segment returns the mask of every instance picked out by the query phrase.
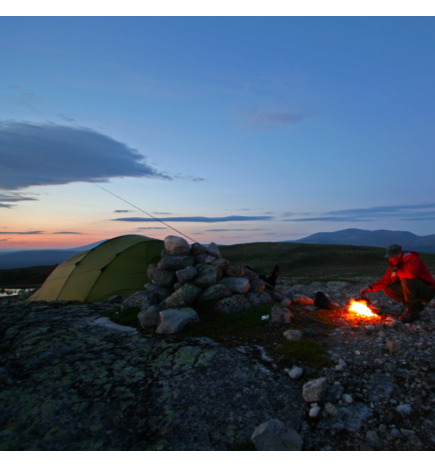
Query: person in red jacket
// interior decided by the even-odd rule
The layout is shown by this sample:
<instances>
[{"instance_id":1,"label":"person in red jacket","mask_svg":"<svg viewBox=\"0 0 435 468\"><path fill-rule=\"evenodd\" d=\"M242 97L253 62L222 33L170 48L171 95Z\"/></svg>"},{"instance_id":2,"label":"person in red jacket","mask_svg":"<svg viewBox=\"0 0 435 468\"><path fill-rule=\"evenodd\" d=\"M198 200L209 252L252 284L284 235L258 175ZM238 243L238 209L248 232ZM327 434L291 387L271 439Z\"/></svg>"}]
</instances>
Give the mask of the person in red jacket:
<instances>
[{"instance_id":1,"label":"person in red jacket","mask_svg":"<svg viewBox=\"0 0 435 468\"><path fill-rule=\"evenodd\" d=\"M424 263L419 257L418 253L413 251L402 251L401 245L393 244L387 250L385 257L388 258L389 266L383 277L378 281L367 288L361 290L361 295L382 290L389 297L398 302L404 302L407 306L407 312L399 318L405 323L409 323L413 321L417 318L424 308L422 303L426 303L432 300L435 294L435 281Z\"/></svg>"}]
</instances>

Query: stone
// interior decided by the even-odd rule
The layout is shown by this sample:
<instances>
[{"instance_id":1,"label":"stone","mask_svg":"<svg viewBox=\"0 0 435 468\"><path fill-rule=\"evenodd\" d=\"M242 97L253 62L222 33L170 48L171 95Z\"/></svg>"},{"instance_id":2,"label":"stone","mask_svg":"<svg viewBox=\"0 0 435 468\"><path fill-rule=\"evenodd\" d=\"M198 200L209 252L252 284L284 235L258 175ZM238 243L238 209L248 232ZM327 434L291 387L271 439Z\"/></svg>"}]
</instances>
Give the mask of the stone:
<instances>
[{"instance_id":1,"label":"stone","mask_svg":"<svg viewBox=\"0 0 435 468\"><path fill-rule=\"evenodd\" d=\"M243 277L247 279L251 282L254 280L258 279L259 277L258 273L255 272L249 269L249 268L245 266L243 267L244 271L244 272L242 276Z\"/></svg>"},{"instance_id":2,"label":"stone","mask_svg":"<svg viewBox=\"0 0 435 468\"><path fill-rule=\"evenodd\" d=\"M221 257L221 255L218 246L213 242L212 242L207 246L206 251L206 252L216 258L220 259Z\"/></svg>"},{"instance_id":3,"label":"stone","mask_svg":"<svg viewBox=\"0 0 435 468\"><path fill-rule=\"evenodd\" d=\"M242 266L238 265L229 265L225 270L225 274L226 276L235 277L242 277L244 274L244 269Z\"/></svg>"},{"instance_id":4,"label":"stone","mask_svg":"<svg viewBox=\"0 0 435 468\"><path fill-rule=\"evenodd\" d=\"M200 288L190 284L185 284L162 302L159 306L163 309L170 309L182 307L189 305L194 303L194 302L201 292Z\"/></svg>"},{"instance_id":5,"label":"stone","mask_svg":"<svg viewBox=\"0 0 435 468\"><path fill-rule=\"evenodd\" d=\"M249 302L244 295L235 294L231 296L223 299L222 299L215 304L213 311L214 313L221 314L237 313L241 312L245 309L251 307Z\"/></svg>"},{"instance_id":6,"label":"stone","mask_svg":"<svg viewBox=\"0 0 435 468\"><path fill-rule=\"evenodd\" d=\"M212 264L220 267L223 271L230 266L230 261L226 259L220 258L222 259L214 259L213 263Z\"/></svg>"},{"instance_id":7,"label":"stone","mask_svg":"<svg viewBox=\"0 0 435 468\"><path fill-rule=\"evenodd\" d=\"M122 304L121 311L126 307L139 307L142 309L147 308L153 305L157 304L157 297L155 293L147 291L138 291L125 300Z\"/></svg>"},{"instance_id":8,"label":"stone","mask_svg":"<svg viewBox=\"0 0 435 468\"><path fill-rule=\"evenodd\" d=\"M295 295L292 289L283 289L283 291L282 292L285 297L286 298L291 301L293 301L295 296Z\"/></svg>"},{"instance_id":9,"label":"stone","mask_svg":"<svg viewBox=\"0 0 435 468\"><path fill-rule=\"evenodd\" d=\"M286 299L286 296L283 294L279 292L274 290L272 293L272 295L273 299L277 302L281 302L282 300Z\"/></svg>"},{"instance_id":10,"label":"stone","mask_svg":"<svg viewBox=\"0 0 435 468\"><path fill-rule=\"evenodd\" d=\"M187 266L187 267L181 270L176 271L176 276L179 282L184 283L190 280L195 277L198 273L197 269L195 267L191 266Z\"/></svg>"},{"instance_id":11,"label":"stone","mask_svg":"<svg viewBox=\"0 0 435 468\"><path fill-rule=\"evenodd\" d=\"M275 323L291 323L291 320L293 316L292 312L285 308L274 306L271 311L270 318L270 322Z\"/></svg>"},{"instance_id":12,"label":"stone","mask_svg":"<svg viewBox=\"0 0 435 468\"><path fill-rule=\"evenodd\" d=\"M303 369L295 366L288 372L289 376L294 379L298 379L303 373Z\"/></svg>"},{"instance_id":13,"label":"stone","mask_svg":"<svg viewBox=\"0 0 435 468\"><path fill-rule=\"evenodd\" d=\"M157 269L157 264L151 263L147 270L147 274L152 283L157 285L163 288L171 288L175 282L175 271L161 270Z\"/></svg>"},{"instance_id":14,"label":"stone","mask_svg":"<svg viewBox=\"0 0 435 468\"><path fill-rule=\"evenodd\" d=\"M303 387L303 399L307 402L316 402L322 399L323 396L326 392L328 386L325 377L324 377L308 381Z\"/></svg>"},{"instance_id":15,"label":"stone","mask_svg":"<svg viewBox=\"0 0 435 468\"><path fill-rule=\"evenodd\" d=\"M190 251L190 247L188 243L185 239L178 236L174 236L170 235L164 239L165 248L169 255L178 256L188 255Z\"/></svg>"},{"instance_id":16,"label":"stone","mask_svg":"<svg viewBox=\"0 0 435 468\"><path fill-rule=\"evenodd\" d=\"M199 264L203 264L205 263L205 259L209 257L209 254L205 252L204 252L195 256L195 265Z\"/></svg>"},{"instance_id":17,"label":"stone","mask_svg":"<svg viewBox=\"0 0 435 468\"><path fill-rule=\"evenodd\" d=\"M412 408L410 404L401 404L396 407L396 411L400 413L403 418L408 418L410 415L412 411Z\"/></svg>"},{"instance_id":18,"label":"stone","mask_svg":"<svg viewBox=\"0 0 435 468\"><path fill-rule=\"evenodd\" d=\"M320 414L322 410L321 411L321 407L317 406L311 408L309 412L309 417L314 418L320 417L319 416Z\"/></svg>"},{"instance_id":19,"label":"stone","mask_svg":"<svg viewBox=\"0 0 435 468\"><path fill-rule=\"evenodd\" d=\"M107 300L107 302L114 304L121 303L123 298L121 295L111 295Z\"/></svg>"},{"instance_id":20,"label":"stone","mask_svg":"<svg viewBox=\"0 0 435 468\"><path fill-rule=\"evenodd\" d=\"M273 419L256 427L251 439L258 451L298 451L302 450L303 441L296 431L292 428L287 426L277 419Z\"/></svg>"},{"instance_id":21,"label":"stone","mask_svg":"<svg viewBox=\"0 0 435 468\"><path fill-rule=\"evenodd\" d=\"M367 391L366 396L368 401L372 402L377 401L382 398L389 396L393 391L395 387L394 383L390 377L384 374L380 373L375 373L370 376L367 387Z\"/></svg>"},{"instance_id":22,"label":"stone","mask_svg":"<svg viewBox=\"0 0 435 468\"><path fill-rule=\"evenodd\" d=\"M272 298L269 294L265 293L260 294L252 292L247 292L246 297L252 306L268 305L272 302Z\"/></svg>"},{"instance_id":23,"label":"stone","mask_svg":"<svg viewBox=\"0 0 435 468\"><path fill-rule=\"evenodd\" d=\"M343 402L346 404L352 404L353 402L353 397L349 394L343 394L342 397Z\"/></svg>"},{"instance_id":24,"label":"stone","mask_svg":"<svg viewBox=\"0 0 435 468\"><path fill-rule=\"evenodd\" d=\"M290 306L292 302L291 300L286 298L287 299L283 299L280 303L281 306L284 307L290 307Z\"/></svg>"},{"instance_id":25,"label":"stone","mask_svg":"<svg viewBox=\"0 0 435 468\"><path fill-rule=\"evenodd\" d=\"M210 255L206 255L208 256L204 258L204 264L212 265L215 260L215 257L214 257Z\"/></svg>"},{"instance_id":26,"label":"stone","mask_svg":"<svg viewBox=\"0 0 435 468\"><path fill-rule=\"evenodd\" d=\"M303 331L290 329L291 330L286 330L283 334L286 339L292 341L298 341L302 339L303 333Z\"/></svg>"},{"instance_id":27,"label":"stone","mask_svg":"<svg viewBox=\"0 0 435 468\"><path fill-rule=\"evenodd\" d=\"M197 243L193 243L191 246L189 254L192 256L195 256L206 251L206 247L201 244Z\"/></svg>"},{"instance_id":28,"label":"stone","mask_svg":"<svg viewBox=\"0 0 435 468\"><path fill-rule=\"evenodd\" d=\"M162 301L171 295L171 291L167 288L162 287L152 283L148 283L145 285L145 289L156 294L160 302Z\"/></svg>"},{"instance_id":29,"label":"stone","mask_svg":"<svg viewBox=\"0 0 435 468\"><path fill-rule=\"evenodd\" d=\"M249 291L253 293L260 293L260 294L264 292L266 286L265 282L261 279L257 278L259 279L250 280L250 287Z\"/></svg>"},{"instance_id":30,"label":"stone","mask_svg":"<svg viewBox=\"0 0 435 468\"><path fill-rule=\"evenodd\" d=\"M176 283L175 283L173 287L174 289L174 291L176 291L181 288L184 284L185 283L178 282Z\"/></svg>"},{"instance_id":31,"label":"stone","mask_svg":"<svg viewBox=\"0 0 435 468\"><path fill-rule=\"evenodd\" d=\"M159 312L159 319L158 326L155 333L162 334L172 334L181 332L185 327L188 323L195 322L199 320L197 314L193 309L189 308L182 308L178 309L169 309Z\"/></svg>"},{"instance_id":32,"label":"stone","mask_svg":"<svg viewBox=\"0 0 435 468\"><path fill-rule=\"evenodd\" d=\"M169 255L169 254L166 250L162 250L161 254L161 258L163 258Z\"/></svg>"},{"instance_id":33,"label":"stone","mask_svg":"<svg viewBox=\"0 0 435 468\"><path fill-rule=\"evenodd\" d=\"M156 305L154 305L150 307L139 312L138 317L140 324L143 328L153 327L157 326L159 318L160 307Z\"/></svg>"},{"instance_id":34,"label":"stone","mask_svg":"<svg viewBox=\"0 0 435 468\"><path fill-rule=\"evenodd\" d=\"M314 304L314 300L306 296L301 295L297 295L293 300L293 303L300 306L303 305L312 305Z\"/></svg>"},{"instance_id":35,"label":"stone","mask_svg":"<svg viewBox=\"0 0 435 468\"><path fill-rule=\"evenodd\" d=\"M380 424L379 428L378 429L379 433L383 434L386 433L387 429L387 426L384 424Z\"/></svg>"},{"instance_id":36,"label":"stone","mask_svg":"<svg viewBox=\"0 0 435 468\"><path fill-rule=\"evenodd\" d=\"M214 301L222 299L231 296L231 291L227 287L222 284L217 284L208 288L201 293L197 299L197 301Z\"/></svg>"},{"instance_id":37,"label":"stone","mask_svg":"<svg viewBox=\"0 0 435 468\"><path fill-rule=\"evenodd\" d=\"M248 280L244 278L227 277L223 277L219 282L219 284L222 284L226 286L232 293L239 294L244 294L248 292L250 288L250 284Z\"/></svg>"},{"instance_id":38,"label":"stone","mask_svg":"<svg viewBox=\"0 0 435 468\"><path fill-rule=\"evenodd\" d=\"M390 353L395 353L401 350L401 343L397 341L387 340L386 343L386 347Z\"/></svg>"},{"instance_id":39,"label":"stone","mask_svg":"<svg viewBox=\"0 0 435 468\"><path fill-rule=\"evenodd\" d=\"M194 257L186 255L182 256L169 256L162 258L160 262L156 265L158 270L178 270L183 269L189 266L193 266L195 262Z\"/></svg>"},{"instance_id":40,"label":"stone","mask_svg":"<svg viewBox=\"0 0 435 468\"><path fill-rule=\"evenodd\" d=\"M342 397L344 393L344 389L341 385L337 383L333 385L328 387L323 399L326 402L335 403L339 402Z\"/></svg>"},{"instance_id":41,"label":"stone","mask_svg":"<svg viewBox=\"0 0 435 468\"><path fill-rule=\"evenodd\" d=\"M351 283L342 281L331 281L326 283L327 287L338 288L340 289L351 285Z\"/></svg>"},{"instance_id":42,"label":"stone","mask_svg":"<svg viewBox=\"0 0 435 468\"><path fill-rule=\"evenodd\" d=\"M216 284L220 279L222 275L222 271L218 266L212 265L198 264L196 268L198 273L190 282L194 285L202 289L206 289Z\"/></svg>"},{"instance_id":43,"label":"stone","mask_svg":"<svg viewBox=\"0 0 435 468\"><path fill-rule=\"evenodd\" d=\"M337 409L332 403L328 402L325 405L325 410L328 414L329 415L333 417L337 417L338 416L338 412Z\"/></svg>"},{"instance_id":44,"label":"stone","mask_svg":"<svg viewBox=\"0 0 435 468\"><path fill-rule=\"evenodd\" d=\"M395 428L393 428L390 433L390 437L394 439L399 439L401 437L401 433L399 429Z\"/></svg>"},{"instance_id":45,"label":"stone","mask_svg":"<svg viewBox=\"0 0 435 468\"><path fill-rule=\"evenodd\" d=\"M381 442L377 433L375 432L377 431L367 431L366 436L366 440L368 444L372 447L377 448L381 446Z\"/></svg>"}]
</instances>

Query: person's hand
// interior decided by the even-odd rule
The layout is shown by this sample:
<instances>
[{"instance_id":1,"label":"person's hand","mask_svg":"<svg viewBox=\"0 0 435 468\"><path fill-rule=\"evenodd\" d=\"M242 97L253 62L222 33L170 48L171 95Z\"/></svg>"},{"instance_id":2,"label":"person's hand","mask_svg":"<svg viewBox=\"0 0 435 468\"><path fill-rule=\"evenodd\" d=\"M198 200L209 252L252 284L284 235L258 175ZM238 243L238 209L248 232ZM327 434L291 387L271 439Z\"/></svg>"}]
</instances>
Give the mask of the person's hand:
<instances>
[{"instance_id":1,"label":"person's hand","mask_svg":"<svg viewBox=\"0 0 435 468\"><path fill-rule=\"evenodd\" d=\"M365 288L360 290L360 295L363 296L369 292L370 290L370 288Z\"/></svg>"}]
</instances>

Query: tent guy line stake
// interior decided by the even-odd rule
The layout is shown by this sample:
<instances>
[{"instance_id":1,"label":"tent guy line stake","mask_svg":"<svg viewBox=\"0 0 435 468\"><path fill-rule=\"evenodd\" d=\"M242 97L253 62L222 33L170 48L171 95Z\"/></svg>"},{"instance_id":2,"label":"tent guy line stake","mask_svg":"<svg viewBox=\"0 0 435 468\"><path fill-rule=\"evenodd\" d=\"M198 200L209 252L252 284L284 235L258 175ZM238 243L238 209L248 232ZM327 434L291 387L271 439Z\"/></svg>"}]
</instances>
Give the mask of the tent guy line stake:
<instances>
[{"instance_id":1,"label":"tent guy line stake","mask_svg":"<svg viewBox=\"0 0 435 468\"><path fill-rule=\"evenodd\" d=\"M91 183L102 189L121 200L152 218L168 227L173 230L186 237L195 243L199 243L198 242L188 236L175 228L174 228L161 220L155 217L141 209L129 202L117 195L102 187L94 182L90 181L90 183Z\"/></svg>"}]
</instances>

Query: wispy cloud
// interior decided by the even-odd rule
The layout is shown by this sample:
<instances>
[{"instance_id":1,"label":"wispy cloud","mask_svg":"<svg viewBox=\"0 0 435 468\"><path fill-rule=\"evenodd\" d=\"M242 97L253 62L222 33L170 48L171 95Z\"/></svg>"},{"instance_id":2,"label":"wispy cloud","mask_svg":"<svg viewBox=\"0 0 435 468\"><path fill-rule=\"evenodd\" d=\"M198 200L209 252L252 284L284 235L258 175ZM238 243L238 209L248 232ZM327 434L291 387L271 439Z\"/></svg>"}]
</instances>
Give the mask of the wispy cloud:
<instances>
[{"instance_id":1,"label":"wispy cloud","mask_svg":"<svg viewBox=\"0 0 435 468\"><path fill-rule=\"evenodd\" d=\"M161 218L160 217L161 221L170 222L188 222L211 223L223 222L238 221L267 221L273 219L271 216L229 216L227 217L181 217ZM156 221L152 218L130 217L132 218L118 218L111 220L114 221L139 222L154 222Z\"/></svg>"},{"instance_id":2,"label":"wispy cloud","mask_svg":"<svg viewBox=\"0 0 435 468\"><path fill-rule=\"evenodd\" d=\"M61 232L54 232L51 234L68 234L81 235L84 233L78 232L72 232L65 231Z\"/></svg>"},{"instance_id":3,"label":"wispy cloud","mask_svg":"<svg viewBox=\"0 0 435 468\"><path fill-rule=\"evenodd\" d=\"M206 179L201 177L191 176L193 175L187 175L177 174L172 178L177 179L186 180L194 182L201 182L206 181Z\"/></svg>"},{"instance_id":4,"label":"wispy cloud","mask_svg":"<svg viewBox=\"0 0 435 468\"><path fill-rule=\"evenodd\" d=\"M59 117L66 122L71 123L71 122L75 122L77 120L71 117L63 115L65 114L60 113L56 115L58 115L58 117Z\"/></svg>"},{"instance_id":5,"label":"wispy cloud","mask_svg":"<svg viewBox=\"0 0 435 468\"><path fill-rule=\"evenodd\" d=\"M239 238L241 239L250 238L247 236L220 236L217 238L222 239L235 239Z\"/></svg>"},{"instance_id":6,"label":"wispy cloud","mask_svg":"<svg viewBox=\"0 0 435 468\"><path fill-rule=\"evenodd\" d=\"M135 210L115 210L114 213L125 213L132 212Z\"/></svg>"},{"instance_id":7,"label":"wispy cloud","mask_svg":"<svg viewBox=\"0 0 435 468\"><path fill-rule=\"evenodd\" d=\"M172 215L172 213L168 212L152 212L153 214L162 215Z\"/></svg>"},{"instance_id":8,"label":"wispy cloud","mask_svg":"<svg viewBox=\"0 0 435 468\"><path fill-rule=\"evenodd\" d=\"M108 136L87 128L62 126L53 124L33 124L10 121L0 123L0 168L0 189L9 190L14 190L31 186L67 184L73 182L107 182L110 178L119 177L141 177L171 180L171 177L146 164L145 157L136 150Z\"/></svg>"},{"instance_id":9,"label":"wispy cloud","mask_svg":"<svg viewBox=\"0 0 435 468\"><path fill-rule=\"evenodd\" d=\"M25 92L19 85L9 85L9 89L15 92L14 102L21 107L25 107L37 113L41 113L38 107L41 101L39 97L35 93Z\"/></svg>"},{"instance_id":10,"label":"wispy cloud","mask_svg":"<svg viewBox=\"0 0 435 468\"><path fill-rule=\"evenodd\" d=\"M247 231L265 231L265 229L209 229L211 230L206 230L206 232L230 232Z\"/></svg>"},{"instance_id":11,"label":"wispy cloud","mask_svg":"<svg viewBox=\"0 0 435 468\"><path fill-rule=\"evenodd\" d=\"M13 207L14 207L14 205L2 203L0 203L0 208L4 208L9 209Z\"/></svg>"},{"instance_id":12,"label":"wispy cloud","mask_svg":"<svg viewBox=\"0 0 435 468\"><path fill-rule=\"evenodd\" d=\"M10 204L14 202L31 201L37 201L37 198L32 197L27 195L23 195L17 192L13 193L0 193L0 208L8 208L8 209L12 208L17 205L12 204ZM3 202L8 202L6 203L1 203Z\"/></svg>"},{"instance_id":13,"label":"wispy cloud","mask_svg":"<svg viewBox=\"0 0 435 468\"><path fill-rule=\"evenodd\" d=\"M16 232L0 231L0 235L32 235L41 234L45 232L46 231L34 231L20 232Z\"/></svg>"},{"instance_id":14,"label":"wispy cloud","mask_svg":"<svg viewBox=\"0 0 435 468\"><path fill-rule=\"evenodd\" d=\"M140 227L136 229L139 230L163 230L168 228L162 227Z\"/></svg>"},{"instance_id":15,"label":"wispy cloud","mask_svg":"<svg viewBox=\"0 0 435 468\"><path fill-rule=\"evenodd\" d=\"M6 238L4 239L0 239L0 242L4 242L9 240L12 238Z\"/></svg>"}]
</instances>

